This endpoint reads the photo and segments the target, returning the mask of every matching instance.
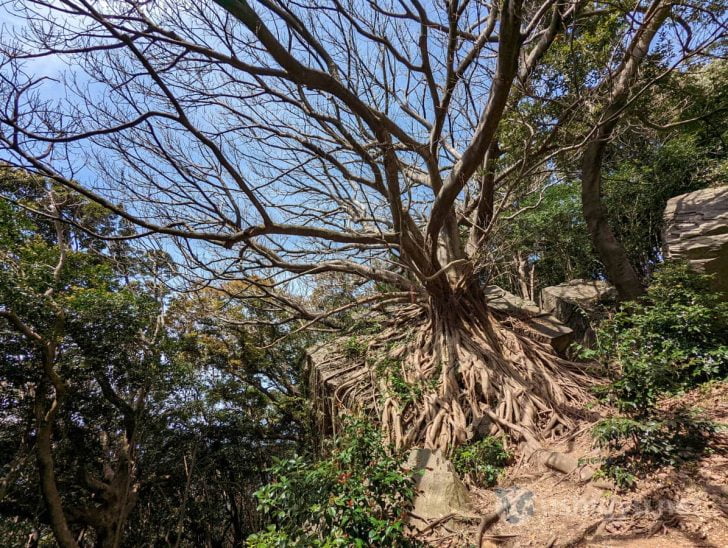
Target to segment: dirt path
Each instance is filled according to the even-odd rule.
[[[698,461],[677,469],[669,468],[640,481],[635,489],[621,492],[605,490],[578,481],[576,477],[554,472],[532,463],[521,463],[512,467],[497,489],[473,490],[473,511],[479,515],[488,514],[500,505],[508,507],[499,521],[486,531],[484,546],[522,546],[667,547],[700,546],[722,548],[728,546],[728,420],[728,382],[702,388],[664,402],[667,409],[682,405],[702,409],[702,415],[718,424],[719,440],[714,450]],[[453,547],[475,546],[478,535],[477,523],[464,523],[458,528],[451,522],[449,527],[442,528],[431,545]],[[585,458],[597,456],[586,432],[567,447],[555,448]]]

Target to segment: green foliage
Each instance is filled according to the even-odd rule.
[[[437,388],[439,376],[439,367],[437,367],[435,372],[430,379],[413,382],[409,382],[402,376],[402,362],[398,359],[393,358],[386,354],[373,364],[377,376],[381,379],[385,381],[387,389],[385,397],[394,397],[400,404],[403,408],[410,404],[413,404],[421,400],[426,393]],[[390,347],[387,351],[391,351]]]
[[[637,482],[637,476],[627,467],[616,463],[608,459],[594,474],[593,479],[605,479],[614,483],[614,485],[621,489],[628,489],[633,487]]]
[[[713,425],[682,409],[667,415],[655,408],[656,400],[662,395],[689,388],[710,380],[725,378],[728,373],[728,303],[722,302],[720,295],[710,289],[710,277],[692,272],[685,263],[665,263],[655,274],[645,297],[636,302],[626,303],[620,311],[597,329],[597,348],[583,355],[605,361],[614,367],[612,382],[599,389],[600,394],[628,415],[602,420],[595,426],[592,432],[597,445],[610,451],[599,472],[600,476],[610,479],[621,488],[632,487],[640,475],[655,468],[668,465],[674,466],[703,455],[714,432]]]
[[[605,204],[610,216],[610,223],[618,240],[622,242],[631,262],[643,276],[648,276],[652,268],[660,260],[664,209],[668,200],[674,196],[704,188],[712,180],[707,172],[694,166],[710,166],[710,154],[696,133],[683,132],[656,146],[651,143],[643,147],[630,147],[626,150],[615,151],[604,177]]]
[[[365,336],[379,333],[382,329],[381,318],[374,318],[364,315],[352,321],[352,325],[348,328],[350,332]]]
[[[511,458],[510,454],[504,447],[503,442],[499,437],[488,436],[478,441],[458,447],[453,451],[452,462],[456,471],[461,477],[466,477],[478,485],[489,487],[496,484],[505,467]]]
[[[91,507],[105,517],[111,497],[100,502],[92,481],[110,481],[124,451],[124,441],[142,432],[161,402],[170,396],[171,383],[166,382],[176,365],[165,353],[171,343],[167,333],[158,327],[164,292],[143,272],[149,262],[148,253],[131,250],[127,243],[95,240],[73,226],[57,223],[32,211],[43,211],[51,215],[60,207],[66,220],[84,221],[92,231],[103,234],[120,227],[118,219],[79,198],[54,187],[49,181],[4,168],[0,170],[0,190],[12,200],[0,201],[0,384],[3,388],[0,421],[0,473],[9,470],[13,479],[0,495],[0,537],[9,533],[9,523],[18,523],[17,531],[35,529],[44,540],[49,537],[47,512],[37,486],[33,440],[38,434],[38,416],[46,415],[54,428],[51,456],[57,464],[53,480],[62,494],[65,515],[75,514],[73,527],[87,530],[88,542],[101,542],[107,517],[91,520],[82,509]],[[52,378],[66,388],[51,395],[46,388]]]
[[[622,410],[642,414],[648,412],[661,394],[687,388],[712,379],[725,378],[728,373],[728,303],[721,301],[721,295],[709,289],[709,276],[693,273],[683,263],[670,263],[662,266],[655,275],[645,297],[637,302],[629,303],[611,319],[603,323],[597,331],[597,349],[590,355],[616,366],[616,379],[601,391]]]
[[[386,377],[391,374],[397,371],[401,366],[401,361],[393,358],[388,355],[385,355],[379,359],[375,361],[374,365],[375,371],[378,377]]]
[[[351,336],[344,342],[343,347],[343,351],[346,357],[350,359],[360,358],[364,355],[366,351],[366,347],[362,341],[355,336]]]
[[[301,379],[303,349],[316,341],[311,333],[294,333],[267,349],[271,342],[281,338],[288,328],[275,322],[275,313],[263,303],[251,297],[255,289],[243,282],[232,282],[223,286],[177,297],[170,302],[166,314],[168,327],[174,336],[175,345],[170,349],[175,363],[190,369],[189,379],[177,381],[174,397],[164,402],[165,406],[148,424],[150,442],[145,449],[145,469],[150,476],[141,491],[136,514],[125,538],[130,546],[152,544],[168,545],[181,518],[183,539],[181,546],[199,546],[212,543],[217,546],[242,546],[249,535],[264,526],[253,493],[270,480],[267,470],[275,459],[285,459],[295,451],[306,452],[315,440],[310,430],[310,406]],[[185,508],[169,507],[168,500],[183,501],[188,491]],[[239,326],[233,322],[260,320],[261,325]],[[188,490],[186,486],[191,462],[192,471]]]
[[[654,418],[637,419],[626,417],[616,417],[603,420],[596,424],[592,432],[597,445],[610,450],[610,456],[606,458],[599,471],[598,476],[610,479],[619,487],[626,488],[633,486],[639,474],[666,465],[677,466],[687,461],[697,458],[704,453],[715,431],[714,424],[697,417],[696,413],[679,410],[665,418]]]
[[[329,458],[313,464],[300,457],[277,462],[270,471],[275,480],[256,492],[260,510],[270,523],[266,529],[248,538],[248,546],[411,546],[416,544],[405,535],[404,516],[414,494],[414,482],[412,477],[403,467],[403,455],[394,454],[384,446],[379,431],[363,419],[349,419]]]
[[[591,244],[581,212],[580,191],[577,182],[554,184],[546,188],[542,195],[531,196],[516,205],[516,209],[525,210],[503,229],[504,246],[511,251],[505,255],[521,254],[534,264],[539,286],[543,287],[560,283],[566,280],[577,278],[592,278],[598,275],[601,267],[591,251]],[[517,289],[513,280],[501,277],[496,282],[512,289]]]
[[[728,151],[726,147],[728,102],[728,62],[715,61],[688,73],[671,75],[652,89],[633,107],[634,129],[624,128],[621,138],[611,144],[603,175],[604,202],[609,215],[610,224],[617,238],[623,245],[631,263],[643,277],[647,278],[661,258],[663,213],[667,200],[674,196],[711,186],[724,184]],[[679,126],[671,131],[651,131],[643,126],[646,118],[667,123],[677,119],[688,119],[701,118],[699,122]],[[657,74],[659,66],[648,66],[646,73]]]
[[[548,52],[542,68],[548,78],[548,85],[562,93],[577,93],[585,83],[593,84],[597,82],[602,75],[596,67],[607,67],[613,61],[610,57],[611,49],[614,38],[622,28],[624,24],[616,11],[603,18],[584,18],[579,24],[569,29],[568,33],[563,36],[559,36]]]
[[[100,497],[87,478],[106,480],[125,467],[120,454],[133,430],[133,471],[127,486],[136,493],[128,520],[120,524],[123,546],[173,545],[180,538],[179,546],[217,545],[242,546],[250,533],[261,528],[252,493],[269,479],[265,471],[275,457],[286,457],[296,449],[303,450],[309,418],[300,383],[301,356],[313,335],[294,333],[273,348],[262,349],[287,332],[271,309],[250,296],[250,284],[236,283],[174,296],[167,290],[173,270],[165,253],[134,249],[129,242],[96,240],[69,225],[60,229],[46,218],[15,205],[21,202],[32,210],[46,211],[52,199],[63,204],[64,217],[88,225],[95,233],[118,235],[124,231],[109,213],[53,188],[49,182],[0,169],[0,190],[13,198],[0,201],[0,425],[0,545],[22,545],[35,530],[42,546],[54,544],[45,503],[40,490],[33,441],[37,431],[35,407],[48,397],[40,348],[8,317],[8,312],[59,349],[51,366],[68,387],[53,423],[53,454],[56,482],[74,535],[83,532],[84,545],[101,544],[100,527],[107,518],[88,518],[84,508],[100,515],[116,497]]]
[[[628,110],[605,154],[602,172],[603,203],[610,226],[639,276],[646,281],[662,258],[663,213],[667,200],[674,196],[704,188],[725,184],[728,173],[728,63],[724,60],[715,60],[689,71],[673,73],[656,81]],[[568,156],[555,159],[557,167],[545,186],[527,187],[521,196],[515,193],[507,211],[508,220],[495,230],[488,253],[494,282],[510,290],[520,292],[521,284],[530,285],[533,266],[534,298],[541,288],[576,278],[600,279],[606,274],[593,248],[582,216],[578,160],[582,155]],[[557,106],[570,94],[578,96],[585,81],[601,79],[613,60],[610,44],[624,29],[622,19],[614,14],[599,19],[585,18],[554,42],[537,71],[542,72],[544,90],[558,97]],[[505,150],[527,138],[528,128],[521,117],[528,117],[531,126],[537,126],[556,113],[543,106],[536,109],[525,99],[519,106],[519,116],[505,119],[498,139]],[[644,67],[644,78],[654,78],[664,70],[664,61],[671,55],[662,42],[656,45]],[[591,123],[588,113],[562,132],[587,132]],[[506,165],[519,160],[506,154],[500,160]],[[674,125],[675,120],[692,120],[692,123]],[[654,124],[671,126],[669,130],[657,129]]]
[[[387,385],[392,394],[400,403],[403,406],[414,403],[421,399],[425,392],[425,385],[421,383],[408,383],[397,370],[389,374]]]

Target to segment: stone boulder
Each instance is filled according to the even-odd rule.
[[[441,451],[421,448],[413,448],[409,454],[406,466],[414,473],[416,493],[413,502],[413,513],[419,518],[430,520],[438,519],[453,514],[470,514],[470,499],[468,491],[456,473],[451,462],[444,457]]]
[[[708,188],[674,197],[668,201],[664,214],[663,240],[665,256],[669,259],[686,260],[694,271],[714,274],[714,287],[728,295],[728,186],[721,187]]]
[[[488,306],[494,311],[506,316],[513,316],[523,320],[524,330],[536,339],[548,343],[558,352],[564,352],[573,340],[573,332],[571,328],[565,325],[557,318],[548,312],[543,310],[533,301],[523,299],[495,285],[484,287],[484,293]]]
[[[607,309],[615,304],[618,296],[615,288],[605,281],[577,279],[554,286],[544,288],[541,292],[541,308],[555,317],[564,324],[573,330],[575,341],[588,347],[594,343],[594,332],[592,326],[603,317]]]

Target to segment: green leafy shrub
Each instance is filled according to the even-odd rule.
[[[351,336],[344,342],[343,347],[343,351],[346,357],[353,359],[361,357],[365,354],[366,348],[363,342],[362,342],[355,336]]]
[[[684,262],[665,263],[656,273],[645,297],[635,302],[628,303],[612,318],[603,323],[597,331],[597,347],[588,357],[599,359],[613,366],[611,382],[598,390],[604,398],[617,406],[627,416],[605,419],[594,426],[593,433],[597,445],[609,450],[609,455],[604,461],[598,475],[612,480],[620,487],[632,487],[639,475],[662,466],[680,464],[703,454],[714,432],[712,424],[683,409],[666,415],[655,408],[656,401],[662,395],[676,392],[713,379],[725,378],[728,373],[728,303],[722,302],[721,295],[710,289],[710,276],[693,273]]]
[[[633,486],[639,474],[666,465],[678,466],[703,454],[715,432],[714,424],[700,419],[695,414],[684,410],[679,410],[667,417],[660,420],[653,418],[639,420],[627,417],[617,417],[605,419],[597,423],[593,429],[592,433],[598,446],[609,449],[611,455],[606,458],[596,476],[611,479],[618,486],[624,488]]]
[[[402,406],[406,406],[419,400],[423,394],[423,388],[419,384],[409,383],[398,373],[391,373],[388,379],[388,386],[394,396]]]
[[[495,485],[511,457],[509,453],[504,447],[501,439],[493,436],[487,436],[479,441],[461,446],[454,450],[452,460],[456,472],[461,476],[479,485],[487,487]]]
[[[728,374],[728,302],[721,302],[721,295],[710,289],[710,276],[692,273],[684,263],[666,263],[656,273],[645,297],[636,302],[628,303],[611,319],[603,323],[597,334],[597,348],[591,356],[616,366],[616,375],[612,383],[603,389],[603,394],[623,411],[647,415],[659,395],[687,388],[712,379],[725,378]]]
[[[384,446],[379,431],[363,419],[350,419],[346,425],[342,436],[337,439],[331,457],[313,464],[300,457],[278,462],[270,471],[275,480],[256,492],[258,508],[269,522],[267,529],[250,536],[247,542],[250,547],[290,546],[415,546],[414,541],[406,536],[404,519],[414,494],[414,479],[403,467],[403,455],[394,454]]]

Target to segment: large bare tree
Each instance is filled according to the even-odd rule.
[[[340,272],[363,280],[360,304],[388,304],[392,325],[377,336],[376,347],[398,338],[401,373],[407,382],[424,382],[429,388],[416,406],[388,398],[378,412],[395,442],[446,446],[465,440],[472,425],[485,423],[529,442],[568,431],[584,397],[588,375],[521,331],[518,318],[497,317],[487,306],[482,293],[489,237],[522,196],[558,181],[557,158],[584,154],[584,199],[595,244],[608,237],[599,200],[599,162],[617,119],[647,84],[638,72],[660,27],[666,29],[665,71],[674,70],[686,59],[697,59],[722,36],[715,7],[699,1],[469,0],[433,1],[303,0],[180,0],[31,0],[5,3],[15,17],[3,33],[0,140],[7,161],[54,180],[134,222],[143,234],[165,235],[176,241],[193,274],[211,273],[220,278],[268,279],[259,291],[307,322],[327,320],[327,311],[312,310],[275,289],[309,275]],[[561,85],[548,67],[555,48],[564,48],[595,20],[612,26],[606,63],[581,68],[576,88]]]

